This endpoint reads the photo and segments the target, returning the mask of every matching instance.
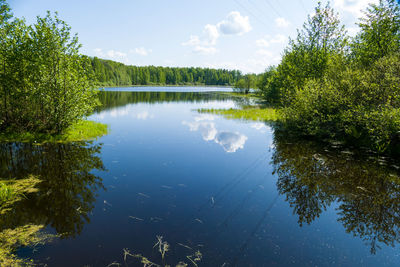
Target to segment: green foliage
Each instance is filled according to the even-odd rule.
[[[291,40],[277,69],[271,68],[261,76],[259,87],[263,98],[272,103],[279,102],[282,106],[282,120],[287,128],[303,135],[315,136],[319,138],[332,138],[349,141],[354,145],[370,147],[379,152],[397,152],[400,142],[400,16],[398,4],[391,0],[381,0],[378,5],[370,5],[360,23],[361,30],[349,45],[344,30],[329,4],[324,9],[318,4],[315,15],[309,18],[296,40]]]
[[[89,140],[95,139],[108,133],[108,126],[104,124],[98,122],[82,120],[71,125],[61,134],[53,134],[29,132],[23,132],[19,133],[11,132],[0,133],[0,142],[27,142],[39,144],[42,143],[52,143],[56,142],[60,143],[64,143]]]
[[[90,59],[92,67],[95,77],[96,85],[101,86],[120,86],[143,85],[215,85],[224,86],[233,85],[241,76],[240,71],[232,70],[201,68],[183,68],[173,67],[147,66],[140,67],[138,66],[128,66],[115,61],[100,59],[96,57]]]
[[[199,109],[198,112],[201,113],[209,113],[221,115],[229,119],[238,119],[258,121],[277,121],[279,118],[277,110],[273,108],[265,108],[251,107],[241,109]]]
[[[328,66],[330,59],[346,53],[347,37],[346,39],[344,26],[341,26],[338,16],[328,4],[323,8],[319,2],[315,10],[315,15],[308,17],[308,21],[303,25],[303,29],[299,31],[296,40],[289,40],[289,45],[284,52],[282,61],[278,66],[272,84],[274,88],[271,90],[279,90],[279,99],[284,106],[288,106],[292,101],[297,89],[302,88],[309,79],[321,79],[324,75]]]
[[[0,205],[2,205],[2,203],[6,202],[13,198],[15,194],[13,189],[5,184],[6,183],[0,182]]]
[[[277,104],[280,103],[280,95],[279,80],[277,75],[278,73],[276,67],[272,66],[267,69],[265,73],[261,74],[257,82],[257,87],[262,98],[266,100],[269,103]]]
[[[234,90],[238,91],[242,93],[247,94],[251,91],[249,90],[255,87],[256,76],[253,74],[248,74],[236,81],[236,82],[234,85]]]
[[[399,51],[400,43],[400,5],[393,0],[380,0],[378,4],[371,4],[365,13],[366,17],[360,19],[360,23],[358,24],[361,30],[355,38],[354,42],[352,44],[352,56],[357,63],[363,67],[367,67],[375,61],[383,57]]]
[[[38,17],[35,24],[29,26],[22,20],[15,18],[11,20],[3,20],[0,26],[0,84],[0,130],[5,131],[23,132],[27,131],[54,134],[60,134],[71,125],[90,113],[98,103],[96,99],[97,92],[90,86],[91,67],[89,58],[79,55],[79,45],[77,36],[71,36],[69,26],[56,15],[54,17],[48,12],[45,18]]]

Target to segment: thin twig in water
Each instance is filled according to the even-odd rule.
[[[169,252],[169,245],[166,241],[162,241],[163,237],[164,236],[157,236],[157,240],[158,240],[153,247],[153,248],[157,246],[158,244],[159,248],[159,251],[162,257],[163,260],[165,256],[165,254],[168,250]]]
[[[121,264],[117,262],[113,262],[108,265],[105,267],[117,266],[121,266]]]
[[[140,259],[143,264],[143,267],[149,267],[153,266],[160,267],[162,266],[152,262],[145,257],[140,254],[131,254],[129,250],[125,248],[123,249],[124,253],[124,260],[126,265],[126,257],[129,256]]]
[[[140,221],[144,221],[144,219],[138,218],[139,217],[129,216],[129,218]]]
[[[197,263],[195,262],[201,261],[202,255],[200,251],[199,250],[197,251],[192,255],[186,257],[194,264],[192,265],[195,265],[197,267],[198,267]]]
[[[176,243],[179,245],[188,249],[193,250],[192,248],[188,246],[181,243]]]

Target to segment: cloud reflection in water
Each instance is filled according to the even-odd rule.
[[[214,120],[214,117],[210,115],[202,115],[194,118],[194,122],[183,121],[182,124],[189,126],[189,131],[200,131],[204,141],[214,141],[218,144],[221,145],[226,152],[231,153],[235,152],[239,149],[243,149],[244,145],[248,138],[248,137],[238,132],[222,131],[218,132],[216,128],[215,123],[209,120]]]

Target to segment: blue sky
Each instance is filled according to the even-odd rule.
[[[115,0],[79,0],[8,0],[15,16],[24,17],[28,23],[33,23],[37,15],[45,15],[46,10],[58,11],[61,18],[67,22],[78,35],[83,46],[81,52],[87,55],[110,59],[133,65],[180,66],[191,66],[236,69],[246,72],[260,73],[268,66],[278,63],[289,36],[295,37],[297,28],[301,27],[308,14],[312,13],[318,1],[302,0],[281,1],[277,0]],[[331,4],[340,15],[350,34],[354,34],[357,30],[355,23],[362,14],[360,10],[365,8],[369,2],[375,2],[379,0],[332,0]]]

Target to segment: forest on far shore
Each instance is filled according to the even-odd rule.
[[[228,86],[232,86],[243,76],[239,70],[213,69],[209,68],[189,67],[172,67],[150,66],[132,66],[110,60],[101,59],[96,57],[90,58],[93,69],[95,82],[99,86],[119,86],[142,85],[205,85]]]

